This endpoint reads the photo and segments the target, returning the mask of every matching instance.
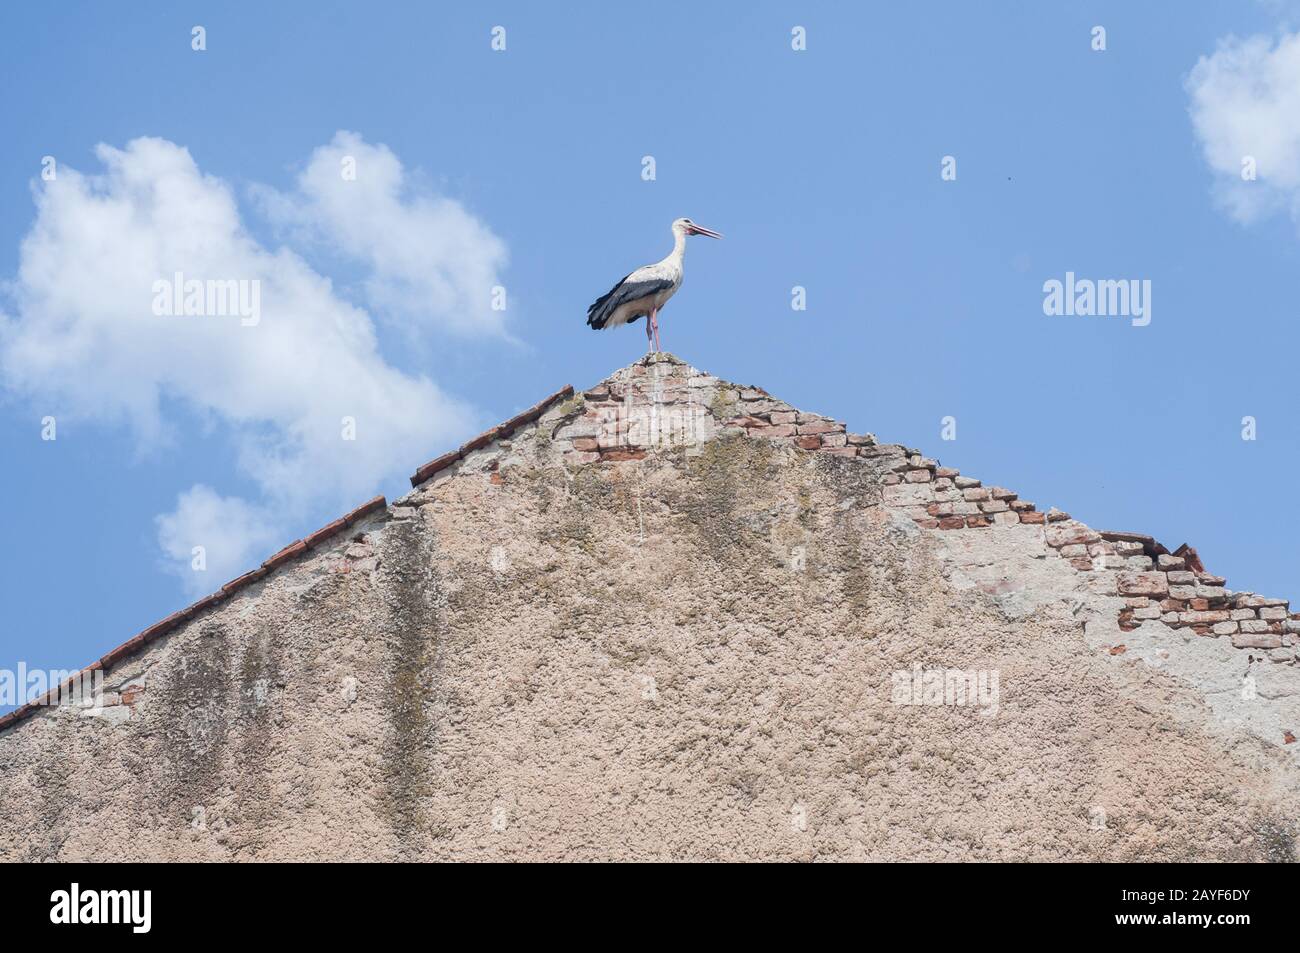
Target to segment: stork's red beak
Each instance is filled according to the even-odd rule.
[[[710,229],[695,224],[689,225],[689,234],[693,235],[698,234],[717,239],[724,238],[721,234]]]

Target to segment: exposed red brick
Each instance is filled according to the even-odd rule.
[[[1126,645],[1121,644],[1110,647],[1109,654],[1113,656],[1124,654],[1126,651]]]
[[[495,471],[490,474],[489,480],[491,484],[497,486],[503,485],[505,481],[504,478],[500,472]]]
[[[1074,545],[1086,545],[1092,543],[1096,540],[1096,533],[1084,524],[1075,524],[1068,526],[1053,526],[1046,530],[1046,538],[1048,545],[1057,548]],[[1046,518],[1051,522],[1051,513]]]
[[[1284,744],[1290,744],[1296,742],[1296,736],[1290,731],[1288,730],[1283,732],[1284,740]]]
[[[1028,524],[1045,524],[1046,514],[1039,512],[1022,512],[1020,515],[1020,522]]]
[[[1196,625],[1207,625],[1230,620],[1228,610],[1209,610],[1207,611],[1189,611],[1180,614],[1180,622]]]
[[[852,457],[857,456],[857,448],[851,447],[822,447],[819,452],[823,455],[843,456]]]
[[[1103,539],[1113,542],[1135,542],[1141,544],[1146,555],[1154,557],[1163,554],[1167,554],[1168,550],[1151,536],[1144,534],[1122,531],[1105,530],[1098,533]]]
[[[1165,574],[1156,572],[1123,572],[1118,575],[1118,591],[1122,595],[1165,596],[1168,592],[1168,584]]]
[[[821,447],[821,440],[820,436],[814,435],[805,435],[795,437],[795,444],[802,449],[809,450],[815,450]]]
[[[990,527],[990,522],[987,517],[980,515],[971,515],[966,518],[966,526],[971,528]]]
[[[798,425],[798,433],[802,435],[805,434],[814,434],[835,433],[844,432],[845,428],[844,424],[831,421],[820,420],[804,423]]]
[[[600,458],[601,462],[615,462],[641,460],[646,458],[648,452],[644,449],[632,448],[618,448],[605,451],[601,453]]]
[[[941,518],[939,521],[939,528],[946,530],[961,529],[965,527],[966,523],[964,517],[954,516]]]
[[[1175,550],[1172,555],[1183,559],[1188,570],[1196,572],[1203,572],[1205,570],[1200,558],[1195,549],[1184,543]]]

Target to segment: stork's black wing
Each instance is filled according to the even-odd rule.
[[[596,330],[603,329],[618,307],[628,302],[635,301],[671,287],[671,282],[667,279],[657,279],[629,282],[627,275],[607,293],[595,301],[588,309],[587,324]],[[637,315],[629,318],[629,322],[641,316]]]

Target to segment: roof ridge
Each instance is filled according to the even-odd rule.
[[[1110,545],[1137,547],[1152,563],[1151,569],[1191,570],[1201,582],[1223,586],[1224,580],[1206,573],[1194,549],[1185,544],[1173,554],[1147,534],[1095,530],[1054,508],[1044,514],[1010,490],[985,486],[903,444],[880,444],[872,434],[849,434],[843,422],[797,409],[758,386],[737,384],[701,371],[669,352],[648,354],[613,373],[581,394],[599,401],[622,402],[610,389],[630,385],[641,367],[670,364],[688,368],[737,391],[737,406],[728,410],[724,425],[752,437],[761,437],[830,456],[885,457],[884,501],[907,511],[923,527],[939,529],[986,527],[1014,516],[1014,522],[1078,526]],[[234,594],[320,546],[340,532],[388,506],[385,496],[377,496],[305,537],[285,545],[256,568],[228,582],[213,593],[151,625],[44,694],[0,718],[0,732],[44,708],[76,681],[95,671],[106,670],[206,610],[229,600]],[[555,404],[576,394],[573,385],[566,385],[534,405],[419,467],[409,479],[415,488],[474,452],[541,418]],[[1068,550],[1077,569],[1099,557],[1103,566],[1112,552],[1076,555],[1072,548]],[[575,447],[564,458],[636,459],[603,452],[584,453]],[[956,516],[956,507],[943,505],[948,496],[965,504],[978,504],[971,515]],[[1262,599],[1249,591],[1232,594],[1283,607],[1290,606],[1287,600]],[[1064,556],[1070,540],[1048,542]],[[934,490],[952,487],[943,499],[934,499]],[[1281,629],[1285,620],[1269,619],[1270,629]],[[979,503],[980,492],[992,494],[993,502]],[[910,499],[924,488],[928,500]],[[1290,626],[1300,620],[1300,613],[1290,615]],[[1128,619],[1121,615],[1121,628],[1131,621],[1132,609]]]

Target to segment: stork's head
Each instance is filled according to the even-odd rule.
[[[672,224],[672,229],[675,234],[682,234],[687,236],[694,235],[702,235],[717,239],[722,239],[722,235],[712,230],[696,224],[688,218],[678,218]]]

